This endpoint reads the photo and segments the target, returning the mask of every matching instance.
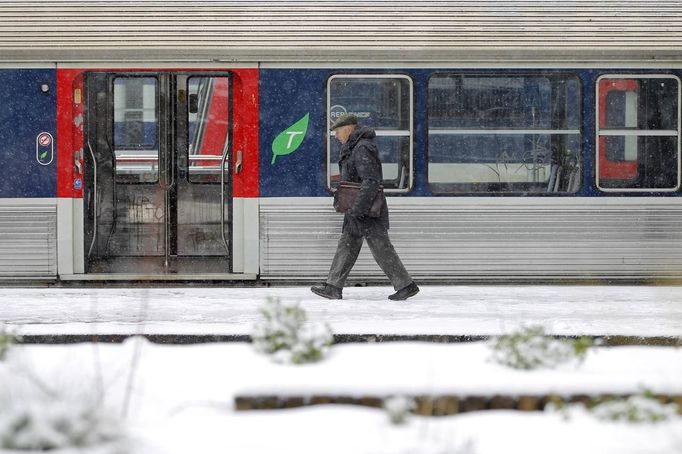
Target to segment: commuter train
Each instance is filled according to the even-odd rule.
[[[286,282],[316,281],[325,278],[343,222],[331,202],[338,175],[339,146],[328,126],[341,114],[351,112],[376,131],[391,219],[390,235],[408,270],[418,282],[677,279],[682,277],[682,225],[680,137],[682,58],[682,9],[677,2],[609,1],[526,2],[512,0],[469,2],[153,1],[5,2],[0,9],[0,281],[187,280]],[[358,282],[382,282],[384,275],[364,249],[351,277]]]

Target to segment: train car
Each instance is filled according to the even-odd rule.
[[[408,270],[419,282],[678,279],[682,277],[682,205],[680,197],[680,80],[682,76],[682,6],[676,1],[604,0],[530,1],[186,1],[0,2],[0,280],[192,280],[286,282],[316,281],[325,278],[342,224],[330,201],[338,178],[338,145],[328,127],[337,116],[350,111],[377,132],[391,217],[391,237]],[[381,281],[385,277],[364,249],[351,277],[358,282]]]

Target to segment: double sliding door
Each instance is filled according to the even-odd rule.
[[[84,136],[85,171],[84,194],[86,272],[93,273],[163,274],[229,273],[231,269],[231,181],[229,167],[231,160],[230,81],[229,74],[181,72],[130,73],[93,72],[85,75],[86,106]]]

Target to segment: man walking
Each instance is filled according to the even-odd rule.
[[[341,181],[355,182],[361,184],[358,196],[351,210],[345,214],[342,232],[326,283],[320,286],[312,286],[311,291],[320,296],[330,299],[342,299],[342,289],[349,274],[358,257],[364,239],[366,239],[373,257],[390,280],[396,292],[387,298],[394,300],[404,300],[417,294],[419,289],[405,269],[388,236],[389,221],[388,208],[384,199],[379,217],[370,217],[368,213],[383,180],[382,169],[377,147],[374,141],[376,134],[374,130],[367,127],[358,125],[357,117],[352,114],[344,114],[333,124],[331,128],[342,145],[339,162]]]

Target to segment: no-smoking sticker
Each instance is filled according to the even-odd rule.
[[[52,138],[50,134],[48,133],[41,133],[38,137],[38,142],[40,146],[49,146],[52,142]]]
[[[36,158],[39,164],[44,165],[48,165],[53,162],[54,155],[53,136],[48,132],[40,132],[36,137]]]

